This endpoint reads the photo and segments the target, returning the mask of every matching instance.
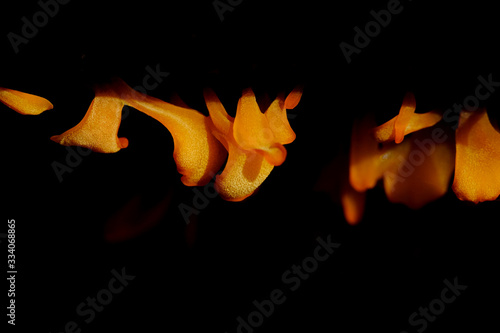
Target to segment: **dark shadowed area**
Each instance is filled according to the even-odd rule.
[[[456,332],[459,328],[478,333],[495,323],[498,273],[493,269],[498,260],[497,227],[500,202],[473,204],[459,201],[452,191],[417,211],[388,201],[381,186],[368,192],[365,216],[358,226],[347,225],[340,205],[315,188],[322,170],[338,155],[348,150],[352,120],[371,111],[380,124],[397,114],[406,91],[415,93],[418,112],[451,108],[475,91],[479,76],[500,80],[496,6],[478,3],[439,5],[429,1],[314,2],[310,1],[109,1],[67,1],[43,0],[4,5],[0,13],[0,86],[45,96],[55,108],[38,116],[22,116],[0,104],[3,177],[0,233],[6,233],[9,218],[16,221],[16,330],[20,332],[150,332],[154,331],[252,333],[297,331],[306,332]],[[243,88],[252,87],[257,95],[267,92],[272,98],[281,91],[289,92],[298,84],[305,85],[303,97],[288,119],[298,138],[288,146],[286,163],[275,168],[256,194],[241,203],[227,202],[214,195],[212,187],[188,188],[181,183],[172,155],[172,136],[159,122],[129,107],[118,134],[129,139],[129,147],[111,155],[60,146],[49,139],[79,123],[93,99],[92,85],[119,76],[133,87],[145,87],[148,94],[166,100],[176,93],[190,106],[207,115],[202,88],[212,87],[233,117]],[[499,119],[500,90],[482,102],[493,119]],[[2,275],[7,271],[7,240],[0,237]],[[2,323],[7,325],[7,283],[3,282]],[[202,207],[187,219],[179,206]],[[383,15],[390,8],[398,14]]]

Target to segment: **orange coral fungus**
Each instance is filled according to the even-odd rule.
[[[452,135],[445,134],[443,130],[439,128],[425,129],[415,133],[409,140],[405,140],[402,144],[408,146],[404,148],[405,153],[398,156],[396,161],[386,173],[383,179],[385,192],[389,200],[394,203],[402,203],[413,209],[417,209],[442,196],[447,192],[454,167],[454,143],[452,139]]]
[[[75,145],[91,149],[96,152],[107,153],[113,153],[128,146],[128,140],[125,138],[118,138],[117,135],[121,120],[122,109],[124,104],[117,94],[111,89],[109,85],[95,87],[95,96],[86,114],[80,123],[60,135],[52,136],[51,140],[67,146]]]
[[[476,203],[484,201],[495,200],[500,194],[500,133],[491,124],[485,109],[472,112],[467,112],[463,111],[461,114],[458,128],[456,132],[456,161],[455,176],[452,188],[457,196],[461,200],[467,200]]]
[[[168,129],[172,136],[174,141],[174,149],[173,156],[176,163],[178,172],[184,176],[180,180],[187,186],[206,185],[213,177],[221,167],[227,155],[225,149],[216,138],[212,135],[213,125],[211,120],[196,110],[171,104],[150,96],[135,91],[120,80],[115,86],[120,91],[121,97],[127,105],[133,107],[159,121]]]
[[[282,163],[286,157],[286,151],[282,144],[293,142],[296,134],[291,130],[286,115],[286,106],[291,108],[297,106],[302,90],[295,89],[284,102],[280,94],[264,113],[261,112],[251,89],[245,89],[238,103],[235,119],[229,116],[215,93],[209,89],[205,89],[204,96],[215,129],[214,134],[224,145],[228,151],[229,156],[223,172],[216,178],[216,188],[223,198],[230,201],[240,201],[251,195],[262,183],[274,168]]]
[[[401,143],[405,135],[409,134],[424,128],[431,127],[441,120],[442,114],[437,111],[432,111],[422,114],[418,114],[414,112],[416,108],[416,103],[414,95],[411,93],[407,93],[404,98],[403,102],[398,115],[385,123],[373,129],[375,139],[379,142],[395,141],[397,143]]]
[[[252,194],[267,177],[273,168],[283,163],[286,157],[286,149],[282,146],[295,140],[295,134],[288,123],[286,109],[294,108],[301,99],[302,91],[300,87],[293,90],[285,99],[281,94],[271,104],[265,113],[261,112],[251,89],[245,89],[239,101],[235,118],[229,116],[213,91],[207,89],[204,94],[210,118],[180,102],[178,106],[135,91],[120,79],[115,79],[112,84],[99,86],[95,90],[95,97],[83,120],[77,126],[51,139],[64,145],[76,145],[86,147],[98,152],[110,153],[115,152],[128,145],[128,139],[117,137],[123,105],[128,105],[160,121],[171,132],[174,142],[174,158],[183,183],[189,186],[203,185],[209,182],[222,166],[227,156],[228,158],[223,172],[216,180],[216,187],[224,199],[232,201],[240,201]]]
[[[417,209],[445,194],[448,188],[454,166],[454,149],[453,135],[442,128],[433,127],[440,119],[440,114],[436,112],[430,112],[423,114],[414,114],[415,102],[413,94],[406,94],[399,115],[382,125],[376,128],[373,119],[370,115],[354,122],[351,138],[349,165],[349,183],[341,185],[341,200],[346,220],[353,225],[361,220],[365,199],[364,192],[374,187],[380,179],[383,179],[384,188],[389,201],[397,203],[402,203],[411,208]],[[405,135],[415,132],[408,140],[403,140]]]
[[[351,137],[350,157],[349,170],[349,179],[353,188],[358,191],[364,191],[368,189],[373,188],[378,180],[383,174],[385,169],[383,165],[387,159],[383,159],[377,142],[370,133],[375,124],[372,117],[368,116],[360,120],[354,121]]]
[[[261,112],[258,105],[254,94],[251,89],[245,89],[242,96],[239,100],[233,126],[233,134],[236,142],[242,149],[249,150],[257,150],[265,157],[267,161],[273,165],[278,165],[282,164],[286,157],[286,150],[277,140],[270,126],[268,119],[265,114]]]
[[[120,124],[123,105],[129,105],[143,112],[161,122],[171,132],[174,142],[174,151],[173,155],[179,172],[183,175],[181,180],[186,186],[205,185],[219,169],[224,161],[226,154],[222,146],[211,134],[211,128],[212,124],[209,118],[192,109],[177,106],[138,92],[129,87],[125,82],[117,79],[110,85],[99,86],[95,90],[95,97],[87,113],[81,122],[73,128],[58,136],[51,137],[53,140],[64,145],[76,145],[86,147],[98,152],[112,153],[128,146],[128,139],[116,137]]]
[[[45,111],[49,110],[53,108],[53,106],[47,99],[34,95],[14,90],[0,87],[0,101],[7,106],[17,112],[24,115],[38,115]]]

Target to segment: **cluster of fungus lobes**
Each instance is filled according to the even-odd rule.
[[[415,113],[416,103],[414,95],[409,92],[405,97],[398,115],[377,127],[372,114],[353,122],[349,156],[340,156],[326,168],[319,179],[317,189],[327,191],[334,197],[339,197],[347,222],[354,225],[362,219],[367,191],[381,181],[389,201],[417,209],[446,194],[453,175],[452,189],[460,200],[479,202],[496,200],[500,193],[500,133],[491,123],[485,109],[461,112],[458,127],[454,130],[443,122],[443,113],[438,111]],[[95,87],[95,97],[81,122],[67,131],[50,139],[63,145],[74,145],[88,148],[100,153],[113,153],[128,146],[128,139],[117,137],[123,106],[130,106],[160,121],[171,132],[174,142],[173,156],[183,183],[188,186],[206,185],[225,163],[222,173],[216,177],[215,186],[221,197],[229,201],[240,201],[253,194],[274,168],[285,162],[287,150],[283,146],[294,141],[295,135],[289,124],[286,111],[298,105],[302,95],[302,88],[296,88],[287,95],[279,94],[262,113],[252,89],[245,89],[238,102],[235,117],[229,115],[215,93],[209,89],[203,90],[209,116],[204,115],[179,101],[174,104],[137,92],[120,79],[115,79],[111,83]],[[0,101],[19,113],[35,115],[52,108],[52,104],[44,98],[9,89],[0,88]]]
[[[407,92],[398,115],[377,127],[371,114],[355,121],[352,129],[349,157],[337,159],[328,166],[320,178],[318,190],[327,191],[334,197],[340,198],[346,220],[353,225],[362,219],[365,203],[366,191],[376,186],[377,182],[381,179],[388,200],[394,203],[401,203],[413,209],[417,209],[442,196],[448,191],[450,181],[454,173],[452,188],[459,199],[476,203],[496,200],[500,193],[500,133],[492,126],[485,108],[474,111],[461,111],[457,130],[453,131],[443,119],[443,113],[439,111],[431,111],[424,113],[415,113],[416,107],[415,96]],[[332,174],[341,175],[336,179]]]
[[[141,93],[133,89],[120,79],[115,79],[110,83],[96,86],[94,98],[87,112],[80,123],[60,135],[52,136],[52,140],[62,145],[86,147],[96,152],[107,153],[114,153],[128,146],[128,139],[117,137],[123,106],[130,106],[152,117],[162,123],[171,133],[174,143],[173,155],[178,171],[182,176],[181,181],[188,186],[199,186],[207,184],[226,162],[222,173],[216,177],[215,186],[221,197],[229,201],[240,201],[251,195],[268,176],[275,166],[279,166],[285,161],[287,152],[283,145],[293,142],[296,136],[288,121],[286,110],[295,108],[302,97],[302,87],[297,87],[286,96],[280,93],[264,112],[261,112],[255,96],[251,89],[245,89],[238,103],[235,117],[230,116],[214,92],[205,88],[204,95],[209,114],[208,117],[180,102],[175,105]],[[0,92],[0,100],[16,111],[23,114],[38,114],[53,107],[50,102],[40,97],[2,88]]]

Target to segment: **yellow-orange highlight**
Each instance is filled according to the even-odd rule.
[[[459,126],[456,131],[456,153],[455,176],[452,188],[455,193],[460,200],[467,200],[475,203],[494,200],[500,195],[500,133],[492,125],[485,109],[472,112],[467,112],[463,111],[460,116]]]
[[[24,115],[38,115],[47,110],[53,109],[53,105],[47,99],[34,95],[10,89],[0,87],[0,101],[7,106],[17,112]]]
[[[225,109],[220,101],[213,91],[209,89],[205,89],[204,94],[205,100],[212,120],[215,127],[214,134],[225,145],[228,150],[228,159],[222,173],[217,176],[215,185],[217,190],[223,199],[230,201],[240,201],[251,195],[262,183],[267,178],[274,166],[266,160],[262,154],[255,150],[247,149],[242,148],[237,142],[234,137],[234,121],[232,117],[228,115]]]
[[[116,94],[108,85],[95,87],[95,97],[83,119],[74,127],[59,135],[52,136],[50,139],[60,144],[68,146],[74,145],[91,149],[96,152],[105,153],[113,153],[128,146],[128,140],[117,136],[121,120],[122,109],[124,105],[123,101]]]
[[[126,105],[133,107],[159,121],[167,128],[173,137],[174,145],[173,157],[176,163],[178,172],[183,175],[181,181],[188,186],[198,186],[207,184],[214,176],[223,164],[227,154],[225,149],[212,133],[214,126],[210,118],[193,109],[174,105],[153,97],[137,92],[120,80],[115,85]]]

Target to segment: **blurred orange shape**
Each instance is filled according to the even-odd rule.
[[[24,115],[38,115],[47,110],[53,109],[53,105],[46,99],[38,96],[14,90],[0,87],[0,101],[7,106],[17,112]]]
[[[447,192],[455,163],[455,152],[453,136],[449,133],[442,135],[439,142],[431,140],[433,136],[430,129],[417,132],[410,139],[395,147],[391,152],[394,163],[385,171],[383,179],[385,192],[389,200],[394,203],[402,203],[413,209],[418,209],[442,196]]]
[[[341,204],[343,211],[344,217],[349,224],[353,225],[357,224],[361,221],[364,211],[366,196],[366,191],[358,192],[350,185],[348,174],[349,170],[348,169],[349,160],[345,154],[336,155],[336,158],[326,166],[323,169],[314,188],[315,191],[326,192],[329,194],[332,200]]]
[[[142,200],[140,196],[135,196],[123,207],[107,220],[104,229],[104,234],[106,241],[113,243],[125,241],[138,236],[146,232],[159,223],[167,210],[169,206],[171,198],[171,191],[162,201],[148,211],[144,212],[142,208]]]
[[[128,146],[128,140],[117,136],[121,120],[122,109],[124,105],[123,101],[116,94],[109,85],[95,86],[95,96],[86,114],[79,124],[60,135],[52,136],[52,140],[62,145],[69,146],[75,145],[91,149],[96,152],[105,153],[113,153]]]
[[[379,143],[374,139],[370,133],[375,124],[372,116],[365,117],[354,122],[351,134],[351,139],[349,169],[349,177],[350,183],[355,190],[359,192],[363,192],[374,187],[379,179],[382,177],[387,159],[384,159],[382,147],[379,147]]]
[[[372,136],[373,117],[369,115],[354,122],[351,138],[349,170],[349,184],[341,184],[341,197],[345,216],[347,221],[352,224],[356,223],[361,217],[364,205],[364,192],[374,187],[380,179],[383,179],[384,188],[389,201],[396,203],[402,203],[411,208],[416,209],[444,195],[447,191],[454,167],[455,152],[453,135],[440,128],[419,129],[410,139],[398,144],[392,142],[380,143]]]
[[[358,192],[352,187],[348,181],[343,181],[341,192],[341,202],[344,214],[345,219],[349,224],[354,225],[358,224],[361,220],[364,212],[365,203],[366,199],[366,192]]]
[[[455,175],[452,189],[460,200],[464,200],[471,201],[475,203],[494,200],[500,195],[500,133],[492,125],[484,108],[473,112],[468,112],[462,111],[460,116],[459,125],[456,131],[456,158]]]
[[[403,102],[398,115],[385,123],[373,129],[373,135],[378,142],[386,142],[393,141],[399,144],[403,141],[405,135],[409,134],[434,125],[442,119],[442,114],[438,111],[432,111],[420,114],[415,113],[416,105],[415,96],[411,93],[407,93],[404,98]]]
[[[303,92],[303,86],[299,85],[291,91],[288,95],[285,100],[285,108],[288,109],[293,109],[297,106],[301,99]]]

